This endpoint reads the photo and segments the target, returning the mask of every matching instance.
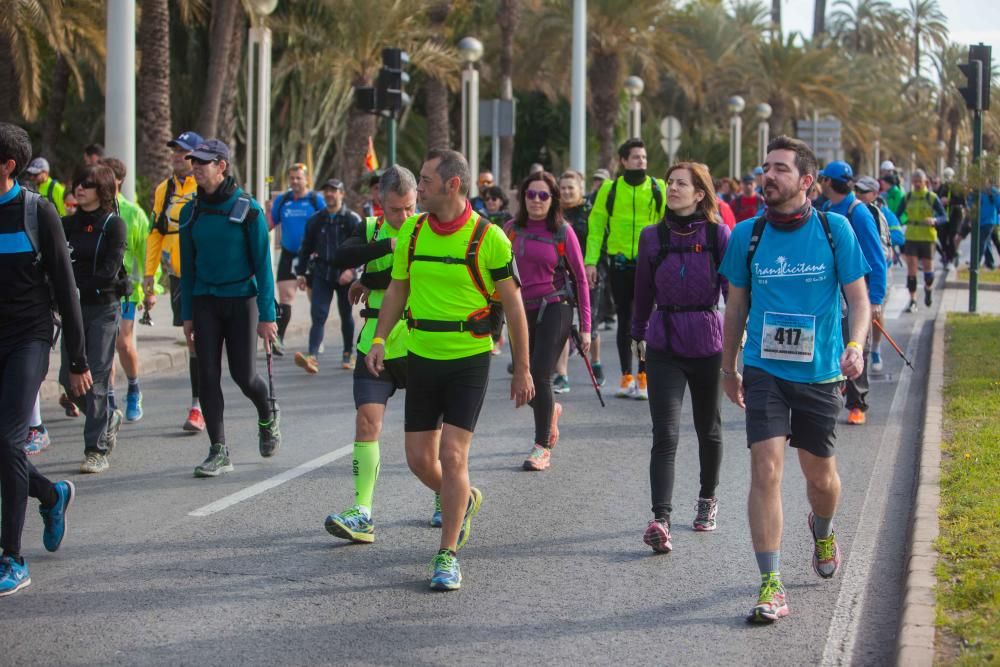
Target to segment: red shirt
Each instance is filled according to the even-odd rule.
[[[755,216],[760,208],[762,203],[761,197],[755,193],[750,196],[745,196],[741,194],[734,197],[730,204],[730,206],[737,222],[745,220]]]

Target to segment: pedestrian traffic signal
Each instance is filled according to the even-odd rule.
[[[978,111],[982,110],[982,62],[978,60],[970,60],[970,63],[962,63],[957,66],[966,78],[967,82],[967,86],[959,88],[959,92],[964,99],[968,109]]]

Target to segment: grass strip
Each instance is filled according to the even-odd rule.
[[[979,281],[989,283],[1000,283],[1000,271],[996,270],[987,270],[980,266],[979,277]],[[969,282],[969,271],[966,267],[958,270],[957,280],[963,282]]]

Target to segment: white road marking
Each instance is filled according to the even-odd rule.
[[[884,300],[883,314],[883,318],[887,320],[892,320],[897,319],[902,315],[902,311],[909,302],[909,295],[908,291],[904,285],[896,284],[891,287],[888,297]]]
[[[901,372],[868,486],[849,555],[840,574],[842,583],[830,624],[821,663],[824,667],[851,664],[868,587],[875,543],[880,532],[889,496],[886,481],[892,478],[892,468],[900,445],[902,428],[901,411],[908,398],[913,371],[904,365]],[[906,351],[907,358],[914,359],[918,346],[918,330],[925,321],[921,318],[913,322]],[[877,487],[882,493],[872,494]]]
[[[241,490],[212,503],[189,512],[187,516],[198,517],[205,517],[221,511],[238,503],[256,496],[287,482],[310,472],[351,453],[353,449],[353,444],[341,448],[306,462],[272,477]]]

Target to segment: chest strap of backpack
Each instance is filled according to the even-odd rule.
[[[207,284],[217,287],[232,285],[246,282],[255,276],[255,271],[249,225],[257,215],[251,204],[253,200],[247,193],[243,192],[237,198],[232,208],[227,211],[211,209],[204,212],[225,216],[228,222],[240,225],[244,235],[247,257],[250,273],[246,276],[238,279],[216,283],[212,283],[202,279]],[[190,232],[192,236],[193,261],[196,257],[196,247],[193,234],[195,222],[202,212],[198,205],[198,199],[194,198],[192,217],[188,224],[191,228]],[[246,201],[247,205],[243,207],[239,206],[242,201]],[[254,213],[253,218],[247,219],[250,212]]]
[[[719,282],[718,266],[720,262],[718,246],[718,223],[706,220],[705,224],[706,244],[697,243],[686,245],[672,245],[671,240],[671,231],[666,223],[662,222],[657,225],[657,234],[660,245],[659,251],[653,262],[651,273],[654,279],[657,271],[670,253],[708,254],[714,276],[713,287],[717,289]],[[657,304],[657,311],[671,313],[713,311],[718,310],[718,303],[708,304],[682,305]]]
[[[429,332],[469,332],[475,337],[489,336],[491,332],[489,312],[493,302],[480,273],[478,259],[483,237],[491,223],[479,216],[463,258],[429,256],[416,254],[416,245],[419,234],[427,218],[427,213],[418,218],[411,236],[408,251],[408,263],[411,268],[414,261],[420,261],[459,265],[465,265],[476,288],[483,296],[486,303],[485,307],[475,311],[464,321],[452,321],[421,319],[414,318],[410,310],[406,311],[406,320],[409,328]],[[495,281],[510,277],[509,267],[491,272],[491,276]]]
[[[543,236],[528,232],[512,227],[508,235],[513,247],[518,247],[517,255],[523,258],[527,239],[553,246],[556,251],[558,258],[553,274],[560,271],[563,276],[563,286],[543,296],[523,300],[526,309],[538,308],[536,323],[541,324],[547,305],[567,302],[574,306],[575,297],[568,264],[565,245],[566,231],[566,222],[551,236]],[[522,239],[519,244],[514,246],[518,238]]]

